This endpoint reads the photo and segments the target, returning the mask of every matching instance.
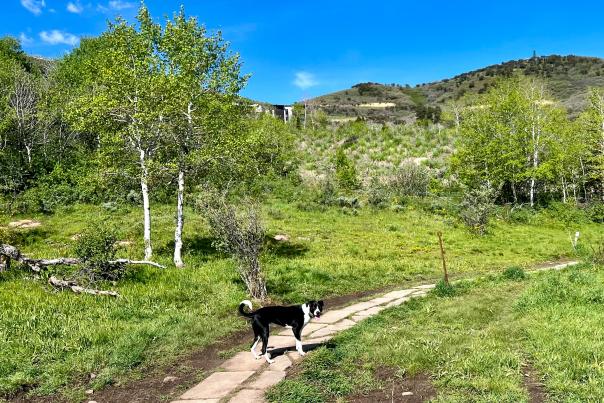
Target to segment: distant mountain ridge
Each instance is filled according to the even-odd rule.
[[[413,121],[419,118],[434,120],[438,120],[443,104],[449,100],[457,100],[465,94],[478,94],[486,91],[498,77],[505,77],[520,73],[529,76],[539,77],[545,80],[552,95],[566,107],[571,116],[576,116],[584,107],[589,87],[604,87],[604,59],[594,57],[550,55],[510,61],[457,75],[452,78],[418,85],[414,87],[396,84],[360,83],[350,88],[314,98],[310,103],[316,108],[322,110],[333,120],[347,120],[359,117],[372,121],[401,123]]]

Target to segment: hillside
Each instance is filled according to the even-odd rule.
[[[396,84],[362,83],[355,85],[351,88],[315,98],[311,101],[315,108],[322,110],[333,120],[346,120],[362,117],[373,121],[382,122],[386,121],[400,123],[412,121],[418,118],[438,120],[441,106],[448,100],[456,100],[466,94],[482,94],[499,77],[506,77],[517,74],[543,78],[547,83],[554,97],[560,100],[572,116],[576,116],[585,104],[588,87],[604,86],[604,59],[591,57],[551,55],[520,60],[514,60],[458,75],[449,79],[417,85],[413,87]]]

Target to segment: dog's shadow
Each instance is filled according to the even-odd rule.
[[[306,353],[314,350],[318,348],[323,346],[329,349],[335,348],[335,344],[331,341],[324,342],[316,343],[303,344],[303,351]],[[287,347],[280,347],[271,349],[271,348],[267,349],[267,352],[270,353],[270,357],[273,359],[284,354],[288,352],[296,352],[295,346],[289,346]]]

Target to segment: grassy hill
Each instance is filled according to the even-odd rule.
[[[572,116],[576,116],[585,104],[588,87],[604,86],[604,59],[592,57],[552,55],[527,59],[510,61],[461,74],[449,79],[417,85],[413,87],[395,84],[363,83],[357,84],[348,89],[321,96],[311,100],[315,107],[326,112],[332,120],[345,120],[358,117],[362,117],[373,121],[402,123],[412,121],[417,118],[438,119],[440,109],[445,102],[458,99],[467,94],[479,94],[484,92],[500,77],[507,77],[518,74],[541,78],[546,81],[553,96],[561,101]]]

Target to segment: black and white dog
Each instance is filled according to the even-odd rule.
[[[252,326],[254,333],[254,340],[251,351],[255,358],[258,359],[264,355],[268,363],[274,362],[267,353],[269,334],[269,326],[271,323],[283,326],[291,326],[294,335],[296,339],[296,349],[301,356],[305,354],[302,348],[301,337],[302,330],[307,323],[313,318],[321,316],[324,304],[323,301],[310,301],[301,305],[287,306],[276,306],[264,307],[252,312],[252,303],[248,300],[243,300],[239,306],[239,313],[244,316],[251,319]],[[262,354],[258,355],[255,350],[258,343],[262,338]],[[251,312],[248,313],[243,310],[246,305]]]

